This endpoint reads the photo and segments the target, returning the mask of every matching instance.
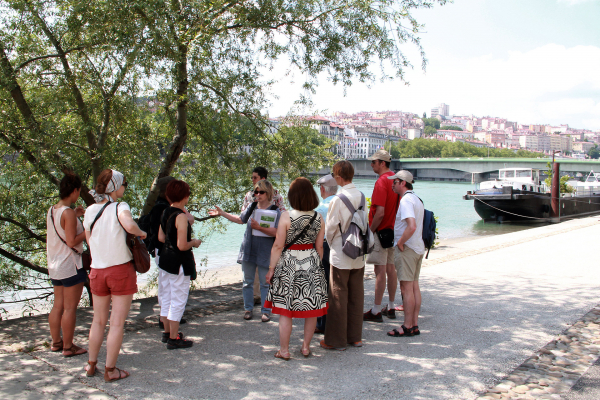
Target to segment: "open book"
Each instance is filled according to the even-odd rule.
[[[277,216],[277,212],[274,210],[266,210],[257,208],[254,212],[252,218],[258,222],[260,226],[265,228],[274,227]],[[255,236],[270,237],[269,236],[257,230],[253,229],[251,234]]]

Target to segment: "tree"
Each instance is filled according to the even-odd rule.
[[[463,131],[463,129],[457,126],[450,126],[446,125],[439,128],[442,130],[448,130]]]
[[[423,112],[423,120],[427,119],[426,112]]]
[[[432,126],[428,126],[430,125],[426,126],[425,125],[424,131],[424,135],[427,136],[433,136],[437,134],[437,130]]]
[[[436,129],[440,129],[440,121],[436,118],[424,118],[423,120],[424,126],[430,126],[435,128]]]
[[[588,151],[588,154],[591,159],[599,159],[600,157],[600,152],[597,145],[596,145]]]
[[[312,171],[333,160],[326,150],[331,145],[299,119],[284,119],[279,130],[271,135],[266,95],[270,85],[265,72],[283,57],[306,76],[305,88],[314,92],[319,74],[326,73],[334,82],[349,86],[353,81],[372,82],[376,77],[370,65],[381,64],[384,78],[404,78],[404,70],[412,66],[400,47],[411,41],[422,54],[421,65],[427,64],[418,36],[421,26],[410,12],[446,1],[404,0],[377,2],[373,0],[272,2],[239,2],[183,0],[162,1],[118,0],[91,3],[78,0],[0,0],[2,8],[0,40],[0,149],[4,157],[2,186],[0,240],[0,291],[29,288],[34,278],[43,283],[45,272],[45,212],[56,199],[57,185],[63,172],[76,172],[86,183],[81,197],[88,205],[94,201],[87,193],[102,169],[109,167],[123,171],[132,187],[125,197],[135,213],[148,211],[156,197],[155,179],[168,175],[183,176],[192,186],[191,210],[198,215],[216,203],[232,211],[239,210],[241,195],[250,185],[249,172],[255,164],[281,171],[280,182]]]

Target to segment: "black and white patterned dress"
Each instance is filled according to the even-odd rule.
[[[279,262],[275,268],[265,306],[272,309],[272,313],[294,318],[307,318],[323,316],[327,313],[328,305],[327,287],[325,277],[317,251],[313,246],[304,250],[289,249],[282,252]],[[291,224],[286,237],[286,244],[290,243],[295,236],[302,231],[309,222],[314,212],[302,212],[294,210],[290,211]],[[304,235],[295,242],[293,246],[314,244],[321,227],[321,218],[317,216]]]

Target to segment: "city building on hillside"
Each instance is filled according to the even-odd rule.
[[[445,117],[449,117],[449,106],[444,103],[441,103],[440,105],[431,109],[431,113],[430,117],[432,118],[440,116]]]
[[[477,140],[483,141],[490,144],[494,147],[503,147],[506,138],[506,134],[501,131],[489,131],[485,132],[480,132],[474,133],[474,138]]]
[[[520,147],[531,151],[539,151],[539,140],[538,136],[534,135],[523,135],[519,137]]]
[[[407,137],[409,140],[413,140],[421,137],[422,135],[422,129],[419,127],[411,127],[406,129]]]
[[[539,138],[539,150],[545,153],[549,154],[555,151],[561,151],[562,149],[561,137],[558,135],[541,135],[537,138]]]
[[[356,158],[360,158],[364,159],[369,157],[373,154],[378,150],[383,149],[385,144],[389,141],[397,142],[399,138],[395,136],[389,136],[384,134],[371,132],[362,131],[358,131],[356,134],[357,144],[358,142],[358,150]]]
[[[453,138],[451,137],[458,138],[472,140],[475,138],[473,133],[467,131],[445,130],[438,130],[437,133],[446,137],[447,138]],[[452,140],[450,141],[454,141],[456,140]]]
[[[582,153],[588,153],[590,149],[592,149],[595,145],[595,144],[591,142],[579,141],[575,141],[572,145],[572,149],[575,154],[575,152]]]

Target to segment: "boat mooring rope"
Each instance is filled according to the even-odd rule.
[[[476,197],[473,197],[474,199],[479,201],[486,205],[487,206],[502,212],[508,214],[525,218],[543,220],[548,220],[548,218],[545,218],[533,217],[521,215],[503,210],[493,206]]]

